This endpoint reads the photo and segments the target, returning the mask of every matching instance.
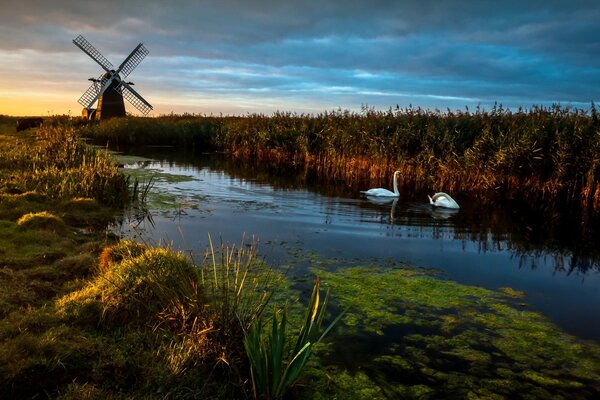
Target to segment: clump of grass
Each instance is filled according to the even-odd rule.
[[[343,313],[333,320],[327,328],[323,329],[321,327],[329,296],[329,290],[322,304],[320,302],[320,280],[318,277],[313,285],[312,293],[300,331],[293,347],[291,347],[290,338],[286,333],[287,319],[287,311],[283,309],[280,321],[274,313],[270,332],[264,330],[260,319],[254,324],[244,338],[244,345],[250,366],[254,398],[275,399],[282,398],[296,382],[299,378],[312,352],[312,347],[321,341],[343,315]]]
[[[90,212],[98,210],[99,206],[98,202],[92,198],[80,197],[76,197],[67,200],[64,205],[66,209],[70,211],[83,212]]]
[[[46,211],[41,212],[29,213],[24,215],[17,220],[17,225],[23,229],[36,230],[45,230],[60,234],[64,234],[68,232],[68,229],[64,221],[60,217]]]
[[[38,212],[48,210],[50,200],[47,196],[34,192],[24,192],[26,193],[12,194],[6,194],[4,193],[0,194],[0,219],[11,220],[15,220],[29,212]]]
[[[138,256],[122,257],[119,262],[109,261],[102,267],[100,275],[81,291],[59,302],[59,306],[77,306],[76,301],[89,302],[90,297],[97,301],[102,309],[102,321],[110,325],[154,325],[158,323],[159,315],[175,303],[180,302],[193,295],[197,272],[188,259],[182,254],[166,249],[157,248],[155,249],[146,249]],[[104,259],[118,259],[127,251],[136,252],[136,246],[120,246],[117,250],[105,256]]]
[[[112,266],[121,262],[125,259],[135,258],[143,254],[146,249],[145,245],[129,240],[122,240],[113,245],[105,247],[100,254],[99,259],[99,271],[108,271]]]
[[[171,338],[171,344],[166,347],[165,355],[173,372],[180,372],[197,365],[221,365],[242,380],[239,365],[243,360],[243,334],[262,312],[270,295],[268,289],[271,282],[265,268],[255,258],[255,250],[223,246],[220,255],[211,246],[202,265],[195,265],[190,258],[170,248],[150,248],[131,242],[123,241],[104,250],[100,257],[99,275],[81,289],[59,299],[56,303],[57,311],[69,320],[112,327],[128,326],[132,329],[149,329],[160,334],[162,338]]]

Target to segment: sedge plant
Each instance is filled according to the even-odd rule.
[[[326,328],[322,330],[322,324],[330,293],[329,289],[321,305],[320,301],[320,280],[318,276],[313,284],[312,293],[300,331],[293,347],[291,347],[291,337],[286,334],[287,318],[287,311],[285,307],[281,312],[281,321],[274,312],[270,330],[264,329],[260,319],[251,328],[244,338],[244,344],[249,362],[253,389],[254,398],[273,399],[279,399],[296,383],[312,352],[313,346],[321,341],[344,314],[340,313]]]

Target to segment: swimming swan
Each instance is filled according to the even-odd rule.
[[[438,192],[432,196],[428,196],[431,205],[435,207],[441,207],[451,209],[458,209],[460,208],[457,202],[449,195],[443,192]]]
[[[392,192],[386,189],[382,188],[376,188],[370,189],[366,191],[360,191],[368,196],[383,197],[400,197],[400,194],[398,190],[397,178],[401,174],[400,171],[395,171],[393,177],[393,187],[394,191]]]

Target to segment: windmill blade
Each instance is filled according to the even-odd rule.
[[[101,93],[101,89],[104,85],[105,81],[104,74],[101,74],[97,79],[93,81],[91,85],[83,94],[77,102],[86,108],[90,108],[94,103],[98,97]]]
[[[129,55],[120,65],[116,72],[123,78],[127,77],[135,68],[150,52],[140,43]]]
[[[129,103],[130,103],[139,110],[142,114],[147,115],[149,111],[153,109],[152,105],[151,105],[128,84],[126,82],[120,81],[120,84],[115,88],[118,92],[122,94],[123,98],[127,99]]]
[[[102,76],[95,82],[93,82],[91,87],[84,93],[78,102],[87,108],[91,108],[91,107],[105,90],[109,88],[112,82],[117,76],[113,75],[109,78],[105,78]],[[94,94],[90,93],[90,94],[85,100],[84,98],[88,92],[91,92],[92,90]],[[82,98],[85,103],[87,100],[87,104],[83,103]]]
[[[104,70],[108,72],[114,68],[112,64],[89,42],[81,35],[78,35],[73,41],[73,43],[100,65]]]

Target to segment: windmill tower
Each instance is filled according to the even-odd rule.
[[[149,52],[141,43],[129,54],[116,70],[112,64],[91,44],[80,34],[73,42],[79,48],[101,66],[104,71],[98,78],[89,78],[92,84],[77,101],[84,107],[83,115],[89,118],[104,119],[125,116],[124,97],[145,116],[153,107],[130,86],[134,83],[123,81],[146,56]],[[91,108],[98,99],[97,109]]]

